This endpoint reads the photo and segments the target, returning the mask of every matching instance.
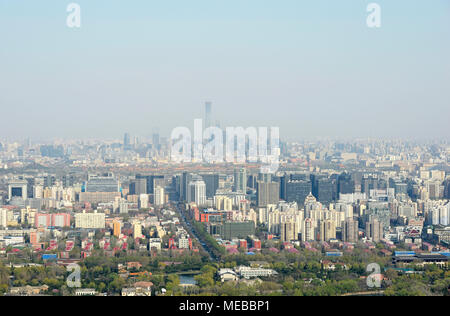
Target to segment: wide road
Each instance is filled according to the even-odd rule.
[[[212,261],[218,261],[215,255],[206,242],[200,238],[195,229],[187,218],[185,213],[184,206],[177,205],[176,207],[180,215],[181,221],[183,225],[190,235],[194,237],[198,242],[198,243],[203,250],[209,255],[209,259]]]

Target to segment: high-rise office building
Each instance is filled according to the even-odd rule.
[[[311,193],[312,189],[312,186],[311,181],[307,180],[289,180],[289,181],[285,183],[285,200],[288,202],[297,202],[299,206],[300,205],[303,205],[307,196]]]
[[[279,181],[280,183],[280,198],[283,200],[287,201],[286,191],[287,189],[287,183],[291,181],[306,181],[310,182],[310,176],[304,173],[293,173],[291,174],[285,174],[281,176]],[[308,193],[312,192],[312,188],[310,188]]]
[[[129,133],[125,133],[124,136],[123,145],[124,149],[129,149],[131,145],[131,139]]]
[[[140,179],[134,179],[130,181],[129,190],[129,194],[132,195],[136,195],[147,194],[147,183],[146,179],[142,178],[138,178]]]
[[[219,174],[215,173],[212,173],[208,174],[202,174],[200,175],[205,183],[206,187],[206,197],[209,198],[213,198],[215,195],[219,187]]]
[[[234,172],[234,191],[246,194],[247,190],[247,173],[245,168],[240,168],[242,169],[236,169]]]
[[[383,232],[384,234],[383,224],[376,219],[372,219],[370,222],[366,222],[366,237],[370,238],[373,242],[378,242],[384,237]]]
[[[250,174],[247,179],[247,186],[252,189],[256,189],[257,187],[258,175],[254,174]]]
[[[284,175],[280,177],[280,192],[279,196],[281,200],[285,200],[286,202],[286,184],[289,180],[290,182],[290,175],[286,174],[284,174]]]
[[[347,194],[354,193],[355,191],[355,181],[353,180],[351,175],[347,173],[342,173],[338,178],[338,195],[337,197],[338,199],[340,194]]]
[[[28,177],[25,179],[27,182],[27,198],[33,198],[33,190],[35,183],[35,178],[33,177]]]
[[[188,186],[188,202],[194,202],[199,206],[205,206],[206,204],[206,187],[205,183],[201,177],[199,176],[195,176],[191,181]]]
[[[210,102],[206,102],[205,105],[205,128],[211,127],[213,123],[212,118],[212,103]]]
[[[154,194],[154,188],[157,186],[165,187],[164,182],[164,176],[162,175],[145,175],[137,174],[135,178],[138,179],[145,179],[146,183],[146,194]]]
[[[180,201],[188,201],[188,190],[189,184],[192,179],[192,174],[191,174],[187,172],[183,172],[182,176],[181,174],[180,189]]]
[[[312,175],[312,194],[316,197],[318,201],[326,205],[333,202],[336,198],[337,189],[335,180],[328,178]]]
[[[343,232],[342,236],[344,242],[356,243],[358,240],[358,222],[352,219],[347,219],[344,223]]]
[[[387,187],[387,182],[383,179],[379,178],[378,174],[365,174],[362,176],[361,183],[361,192],[366,194],[369,195],[371,190],[386,189]]]
[[[164,188],[163,188],[159,186],[158,185],[155,189],[154,198],[154,205],[157,206],[161,206],[165,204],[165,193]]]
[[[258,181],[257,184],[257,205],[261,207],[266,206],[269,204],[277,204],[279,201],[279,185],[281,185],[277,182],[264,182]]]

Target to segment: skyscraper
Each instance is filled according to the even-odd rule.
[[[136,177],[136,179],[145,179],[146,183],[146,193],[149,194],[154,194],[154,188],[158,185],[160,185],[162,187],[164,187],[164,183],[163,185],[164,180],[164,176],[162,175],[143,175],[137,174]],[[155,184],[156,182],[156,186]]]
[[[205,105],[205,128],[211,127],[212,125],[212,103],[210,102],[206,102]]]
[[[188,202],[195,202],[198,206],[202,206],[206,205],[206,187],[205,183],[201,177],[199,176],[193,178],[188,187]]]
[[[297,223],[291,219],[282,220],[280,224],[280,235],[281,241],[286,242],[295,241],[293,240],[298,240],[299,232]]]
[[[311,218],[306,218],[303,223],[302,236],[302,241],[313,241],[315,240],[314,231],[314,224]]]
[[[257,205],[260,206],[266,206],[269,204],[277,204],[279,201],[279,183],[277,182],[264,182],[258,181],[257,184]]]
[[[338,178],[338,197],[336,198],[339,198],[339,194],[347,194],[354,193],[355,189],[355,182],[352,178],[350,174],[346,173],[342,173]]]
[[[307,196],[311,193],[312,187],[311,182],[307,180],[289,180],[285,185],[285,198],[287,202],[297,202],[299,206],[300,205],[303,205]]]
[[[125,133],[124,135],[124,139],[123,144],[124,148],[127,149],[130,147],[131,143],[130,137],[129,133]]]
[[[348,219],[344,222],[343,233],[343,241],[352,243],[356,243],[358,240],[358,222],[352,219]]]
[[[328,220],[321,220],[319,224],[319,240],[322,241],[328,241],[336,238],[336,225],[335,221],[326,219]]]
[[[216,192],[219,187],[219,174],[215,173],[212,173],[208,174],[201,174],[201,176],[206,186],[206,197],[209,198],[213,198],[216,193]]]
[[[164,188],[163,188],[159,186],[158,185],[155,189],[154,200],[154,205],[157,206],[161,206],[165,204],[165,195]]]
[[[183,172],[180,183],[180,201],[188,201],[188,187],[190,182],[192,178],[192,174],[191,174],[187,172]]]
[[[147,194],[147,184],[146,179],[140,178],[139,179],[135,179],[130,181],[129,190],[129,194],[132,195],[136,195]]]
[[[373,242],[378,242],[384,237],[383,234],[384,230],[383,229],[383,223],[374,218],[370,222],[366,222],[366,237],[370,238]]]
[[[316,197],[318,201],[324,204],[328,204],[332,202],[336,198],[337,188],[335,180],[329,178],[325,178],[319,175],[320,176],[312,176],[313,181],[312,182],[312,194]]]
[[[247,175],[245,167],[240,169],[236,169],[234,172],[234,186],[235,192],[240,192],[245,194],[247,191]]]

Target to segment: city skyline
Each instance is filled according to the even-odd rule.
[[[450,0],[387,0],[132,0],[0,0],[0,297],[29,296],[151,297],[165,313],[281,312],[302,297],[329,296],[450,296],[450,88]],[[330,303],[330,311],[342,306]]]

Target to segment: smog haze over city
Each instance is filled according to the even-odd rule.
[[[318,137],[345,137],[440,138],[449,135],[450,91],[447,87],[450,80],[450,3],[446,0],[426,1],[377,1],[384,9],[381,28],[366,27],[367,1],[306,1],[288,0],[212,1],[208,0],[174,1],[77,1],[82,9],[81,27],[74,30],[65,26],[67,2],[61,1],[12,1],[0,0],[0,35],[2,39],[0,80],[3,123],[0,128],[1,136],[13,139],[31,137],[38,140],[61,138],[120,138],[125,131],[148,137],[156,127],[165,136],[176,126],[191,126],[194,118],[203,117],[203,101],[214,101],[214,119],[224,126],[280,126],[283,138],[293,140]]]

